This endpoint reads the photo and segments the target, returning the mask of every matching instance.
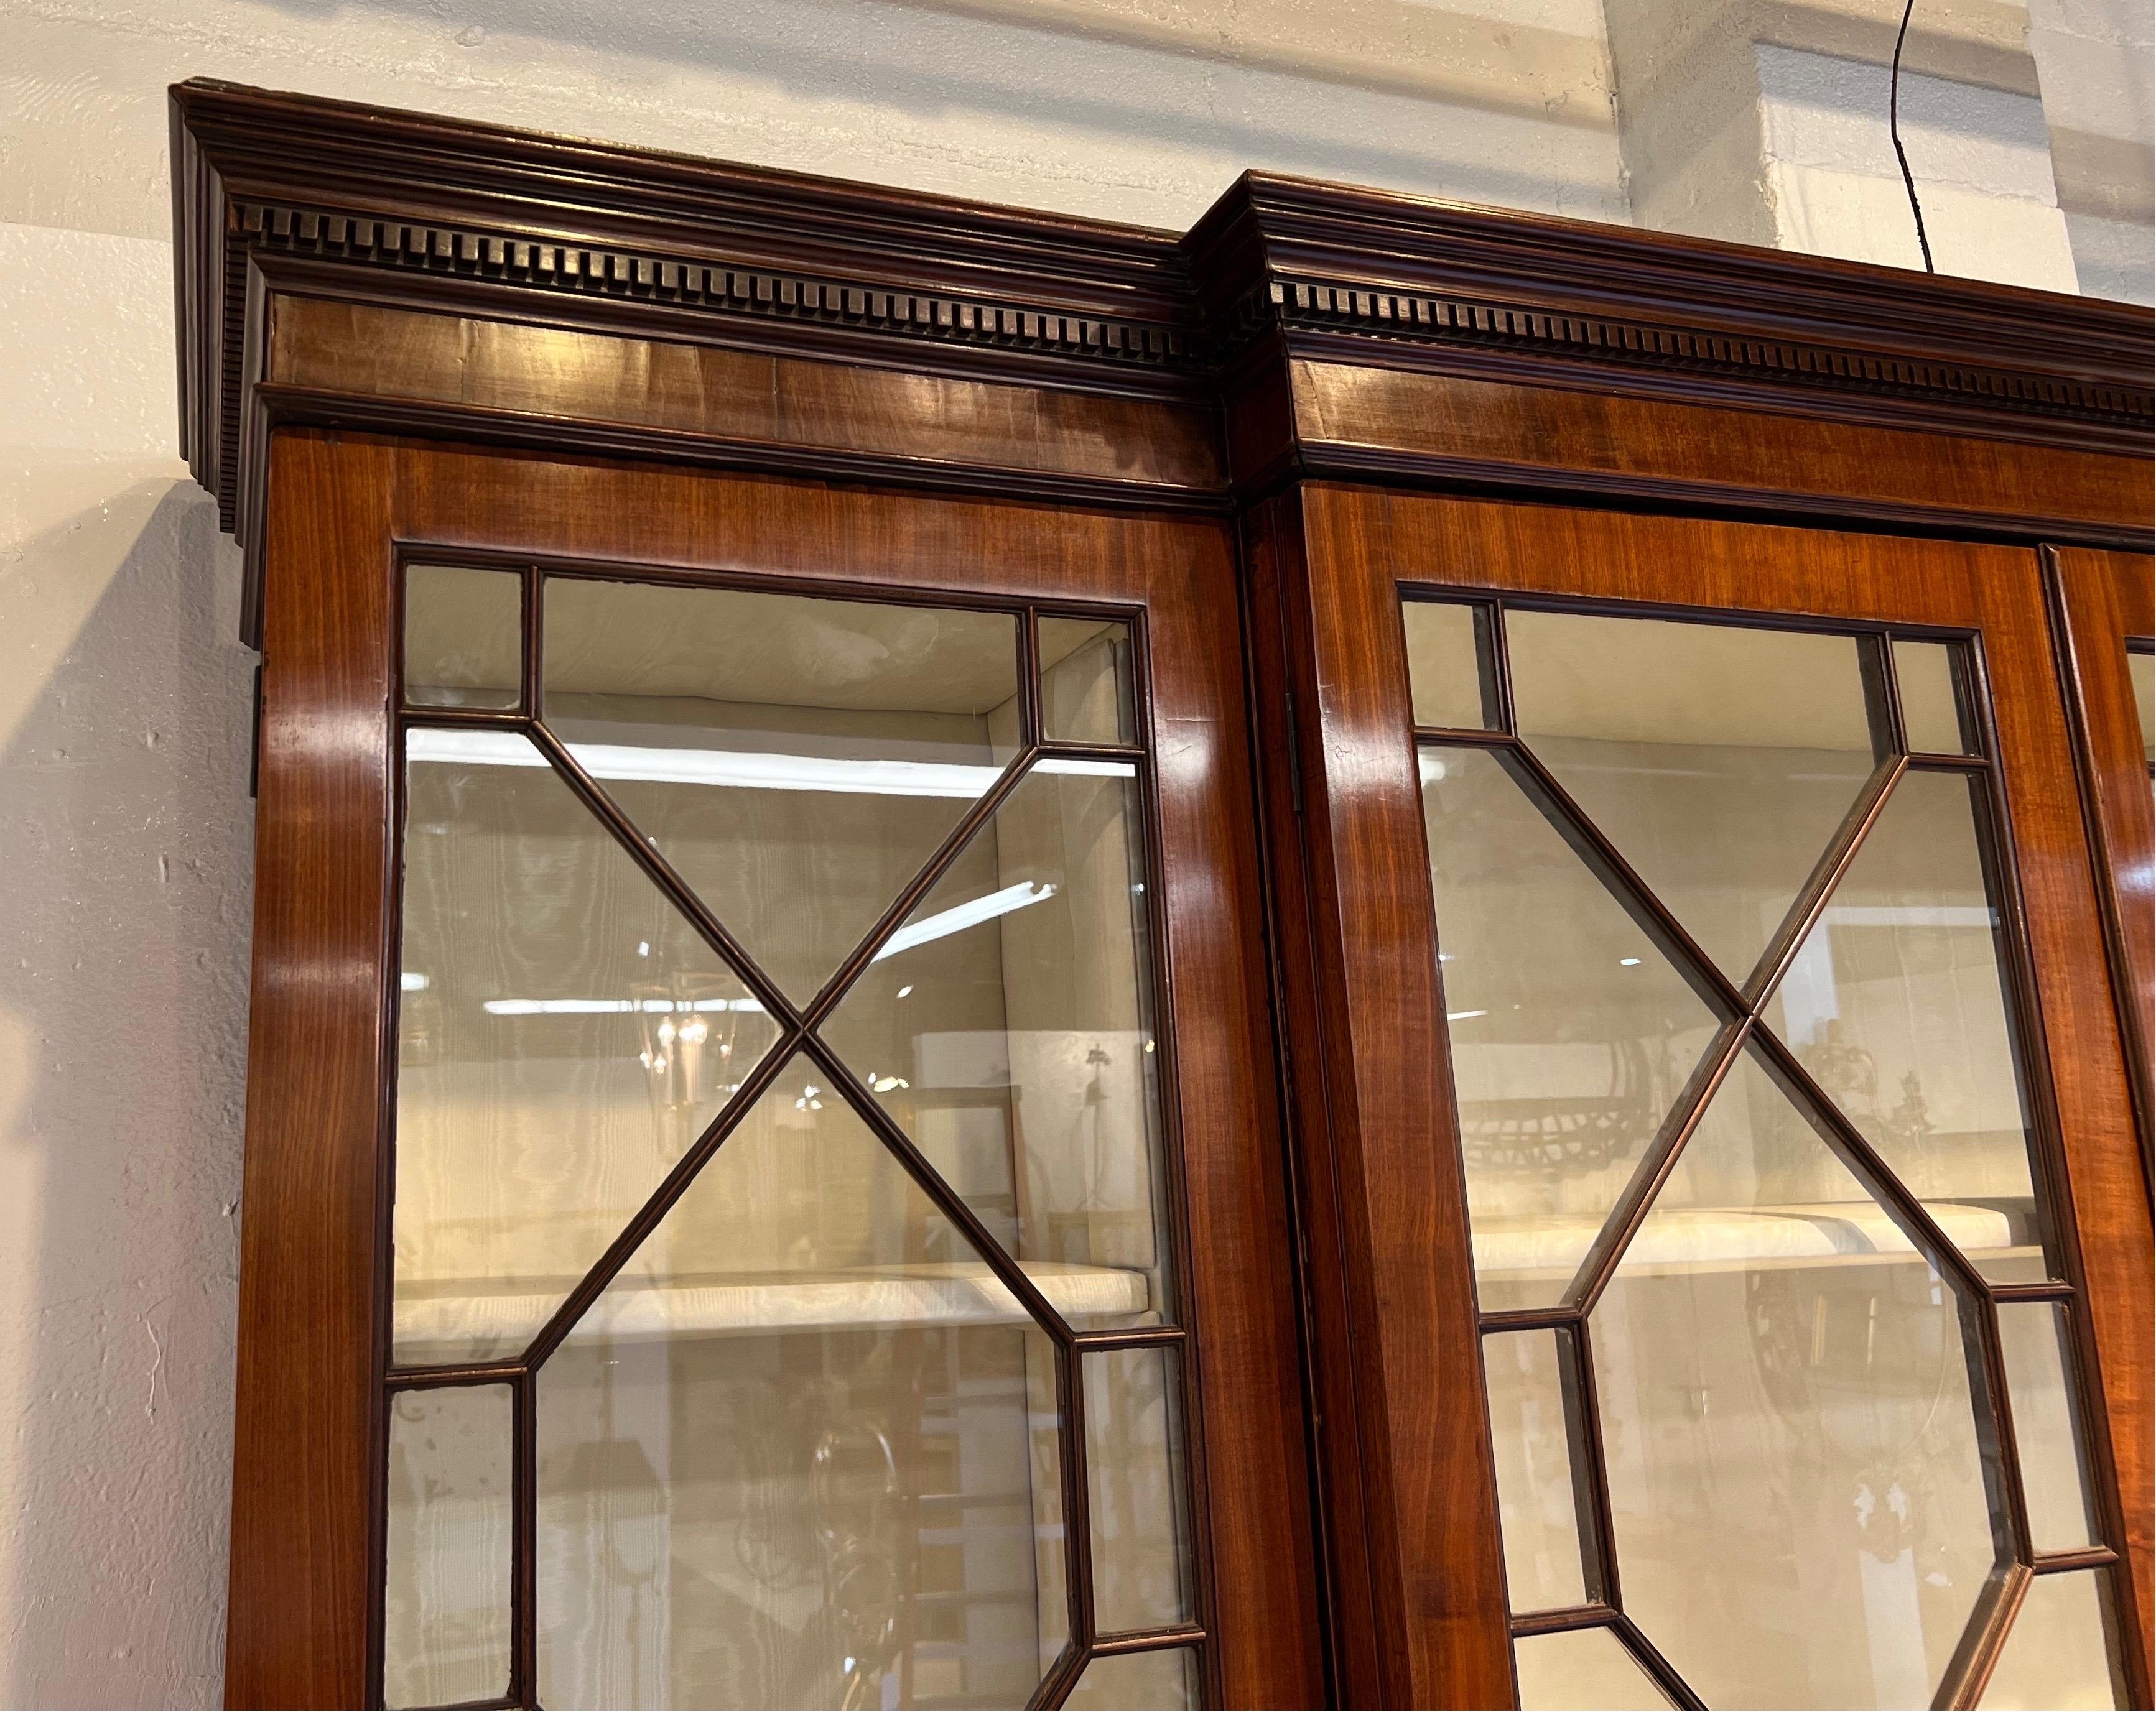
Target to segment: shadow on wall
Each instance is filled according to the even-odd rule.
[[[247,794],[251,657],[237,642],[238,560],[218,534],[214,502],[192,483],[161,475],[0,553],[0,651],[15,679],[0,686],[0,800],[8,806],[0,905],[0,1701],[9,1704],[210,1705],[220,1700],[250,893],[252,812]],[[100,469],[22,471],[26,483],[87,492]],[[87,587],[105,585],[77,628]],[[102,466],[114,488],[131,472]]]

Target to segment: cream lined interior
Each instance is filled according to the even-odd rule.
[[[1064,1641],[1059,1428],[1052,1348],[963,1231],[925,1196],[810,1059],[793,1058],[541,1373],[541,1692],[547,1704],[1011,1704],[1023,1699]],[[420,1363],[517,1351],[773,1045],[772,1019],[550,771],[461,732],[415,734],[407,841],[396,1229],[398,1357]],[[547,720],[796,1003],[813,997],[1018,751],[1016,629],[1003,615],[686,588],[549,582]],[[1057,761],[1022,782],[865,970],[824,1032],[844,1061],[1051,1304],[1080,1326],[1147,1325],[1171,1318],[1142,813],[1133,766]],[[1177,1394],[1158,1355],[1086,1371],[1097,1599],[1164,1610],[1188,1596]],[[393,1446],[393,1499],[429,1552],[390,1561],[401,1704],[424,1704],[476,1670],[471,1591],[491,1580],[489,1535],[447,1519],[453,1486]],[[1042,654],[1055,730],[1113,742],[1129,721],[1127,632],[1090,620],[1060,628]],[[436,602],[443,623],[483,619],[462,589]]]
[[[1965,1315],[1891,1212],[1835,1156],[1820,1125],[1748,1051],[1708,1105],[1589,1320],[1625,1607],[1711,1706],[1927,1704],[1996,1559]],[[1481,1308],[1557,1306],[1623,1192],[1730,1019],[1617,895],[1524,772],[1488,749],[1430,744],[1420,751],[1434,900]],[[1518,730],[1530,749],[1732,983],[1743,984],[1884,753],[1853,639],[1739,627],[1513,611],[1506,615]],[[2021,1079],[1971,786],[1958,773],[1905,775],[1784,976],[1763,1016],[1957,1248],[1994,1280],[2047,1276]],[[1586,1597],[1575,1469],[1584,1425],[1558,1332],[1493,1333],[1483,1346],[1511,1600],[1516,1612],[1576,1605]],[[2024,1479],[2045,1550],[2092,1537],[2068,1364],[2052,1320],[2001,1320]],[[1666,1702],[1607,1630],[1519,1643],[1523,1706],[1663,1705]],[[2019,1617],[2015,1648],[2068,1660],[2055,1704],[2113,1704],[2094,1600],[2046,1599]],[[1425,620],[1406,628],[1416,701],[1471,723],[1482,679],[1471,624]],[[1907,654],[1912,743],[1958,751],[1962,737],[1943,651]]]

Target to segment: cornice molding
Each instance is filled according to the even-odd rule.
[[[1255,173],[1244,176],[1186,237],[217,84],[192,82],[172,92],[184,446],[198,479],[218,495],[228,528],[246,517],[247,464],[266,438],[243,421],[263,362],[264,284],[449,315],[735,348],[996,383],[1182,401],[1209,410],[1222,378],[1260,353],[1653,397],[2051,446],[2146,454],[2156,413],[2150,311],[2125,305]]]

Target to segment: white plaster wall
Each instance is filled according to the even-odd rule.
[[[10,1704],[213,1704],[219,1690],[238,1171],[251,873],[246,712],[251,659],[236,644],[237,557],[218,535],[214,507],[173,456],[169,248],[158,241],[0,225],[0,1701]]]
[[[2079,289],[2066,222],[2058,206],[2044,110],[2036,95],[1909,72],[1905,67],[1900,83],[1900,132],[1917,187],[1934,265],[1944,272],[2064,292]],[[1909,268],[1922,266],[1914,220],[1888,127],[1889,69],[1867,62],[1761,43],[1756,49],[1767,191],[1779,247]]]
[[[2156,300],[2156,10],[2145,0],[2030,0],[2030,46],[2040,77],[2057,186],[2082,289],[2088,293],[2146,303]]]
[[[1633,217],[1649,227],[1911,268],[1923,264],[1887,121],[1891,64],[1902,8],[1895,0],[1606,0],[1605,11]],[[2061,206],[2066,142],[2051,104],[2053,85],[2095,87],[2076,98],[2094,122],[2147,139],[2148,120],[2129,111],[2146,68],[2126,64],[2118,47],[2054,29],[2045,38],[2063,69],[2041,81],[2031,11],[2019,0],[1925,0],[1914,14],[1901,79],[1900,126],[1938,271],[2057,290],[2092,290],[2126,296],[2115,271],[2081,280],[2076,261],[2090,249]],[[2133,179],[2130,144],[2088,158],[2086,177],[2114,199]],[[2147,5],[2147,0],[2035,0],[2087,24],[2086,14]]]
[[[1615,220],[1625,215],[1598,0],[800,0],[611,5],[552,0],[0,0],[0,1704],[196,1705],[219,1699],[250,884],[248,717],[252,659],[237,646],[235,557],[176,456],[165,85],[198,74],[1166,226],[1187,225],[1248,164]]]

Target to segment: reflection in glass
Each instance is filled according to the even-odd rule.
[[[1127,623],[1042,617],[1038,622],[1042,685],[1041,695],[1044,735],[1049,741],[1092,744],[1135,744],[1137,741],[1131,628]]]
[[[2006,1303],[1997,1307],[1999,1331],[2033,1547],[2038,1551],[2070,1550],[2097,1543],[2097,1524],[2082,1454],[2082,1438],[2073,1386],[2067,1310],[2061,1303]]]
[[[1022,1704],[1067,1637],[1054,1351],[1016,1301],[852,1110],[798,1057],[786,1068],[547,1365],[539,1376],[539,1693],[545,1705],[742,1706]]]
[[[512,1398],[506,1385],[396,1392],[390,1399],[383,1654],[383,1701],[389,1708],[441,1706],[503,1696],[510,1688],[512,1511]]]
[[[2156,769],[2156,654],[2143,649],[2129,649],[2127,655],[2128,672],[2148,764]]]
[[[1982,784],[1958,773],[1912,771],[1902,777],[1765,1011],[1767,1019],[1903,1183],[1927,1203],[1955,1243],[1990,1277],[2016,1257],[2033,1258],[2039,1243],[2020,1057],[2005,997],[1999,920],[1979,853],[1976,796]]]
[[[747,592],[547,578],[543,710],[547,723],[767,973],[798,1002],[814,996],[997,777],[1020,745],[1016,620],[1011,614]]]
[[[1522,1712],[1602,1712],[1602,1709],[1662,1709],[1671,1704],[1609,1629],[1598,1627],[1518,1638],[1513,1645]]]
[[[1155,1346],[1084,1353],[1082,1356],[1096,1622],[1102,1633],[1163,1627],[1191,1618],[1187,1505],[1183,1488],[1179,1359],[1173,1349]]]
[[[1589,817],[1733,982],[1745,981],[1873,771],[1878,746],[1871,722],[1858,643],[1848,637],[1566,613],[1507,611],[1506,621],[1517,730]]]
[[[395,1358],[403,1364],[501,1356],[521,1351],[777,1038],[762,1007],[522,736],[501,730],[413,730],[408,733],[395,1187]]]
[[[1964,716],[1956,649],[1946,643],[1896,639],[1892,645],[1908,750],[1921,753],[1962,754],[1975,752]]]
[[[1586,1601],[1581,1541],[1559,1335],[1550,1329],[1486,1335],[1483,1352],[1510,1610],[1520,1613],[1578,1605]]]
[[[1486,608],[1463,603],[1409,600],[1402,603],[1414,723],[1419,726],[1456,729],[1493,729],[1499,725]]]
[[[407,569],[405,587],[404,700],[408,705],[501,710],[516,709],[520,699],[521,645],[521,578],[516,573],[459,566],[415,565]]]
[[[1440,954],[1481,1305],[1483,1310],[1556,1304],[1715,1033],[1715,1016],[1491,751],[1427,746],[1419,754]]]
[[[1710,1706],[1928,1705],[1999,1555],[1970,1376],[1975,1347],[1958,1300],[1748,1051],[1721,1087],[1589,1320],[1625,1608]]]
[[[1163,1709],[1163,1712],[1178,1712],[1201,1704],[1197,1656],[1194,1649],[1185,1648],[1097,1657],[1090,1661],[1063,1704],[1070,1709],[1099,1709],[1099,1712],[1141,1712],[1141,1709]]]
[[[2069,1712],[2069,1709],[2110,1709],[2129,1705],[2118,1657],[2111,1608],[2112,1595],[2108,1575],[2099,1570],[2038,1576],[2030,1586],[1978,1705],[1987,1712]]]
[[[1133,764],[1048,757],[1038,761],[860,976],[824,1027],[824,1036],[1011,1253],[1064,1283],[1062,1305],[1082,1329],[1158,1323],[1171,1311],[1142,811]]]

